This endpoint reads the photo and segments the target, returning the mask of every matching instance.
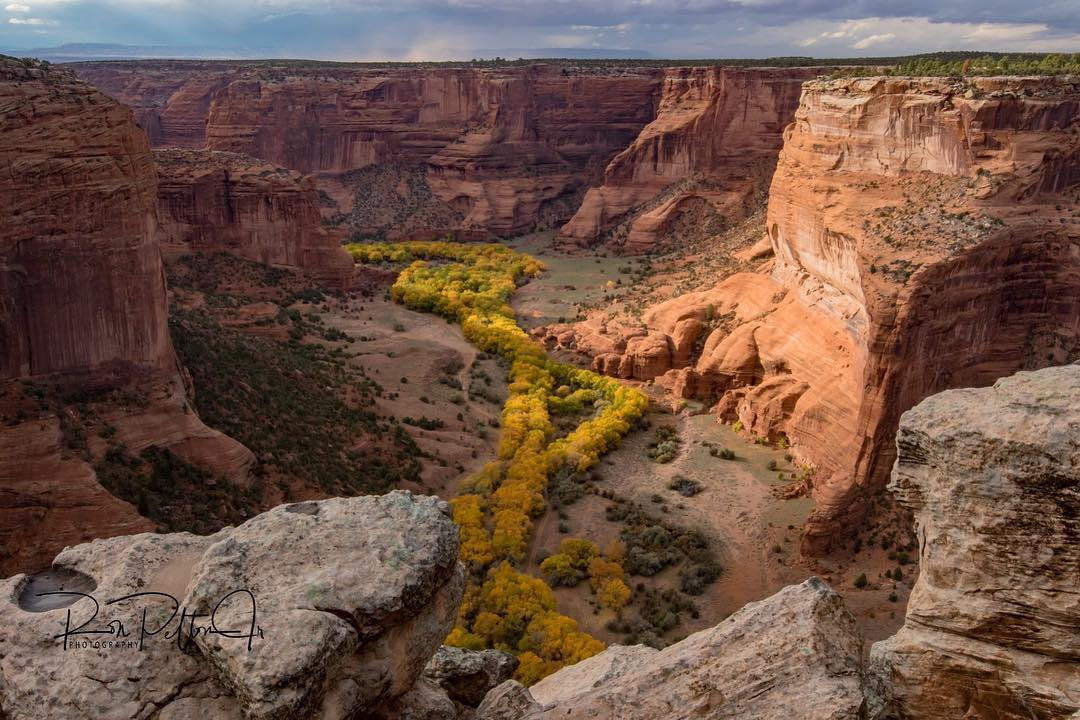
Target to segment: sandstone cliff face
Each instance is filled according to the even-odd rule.
[[[721,419],[741,422],[754,436],[787,437],[797,461],[814,465],[816,509],[806,528],[804,550],[827,553],[859,521],[873,496],[880,494],[895,456],[891,440],[900,414],[928,395],[950,387],[984,385],[1022,368],[1036,368],[1080,357],[1080,218],[1074,212],[1080,189],[1080,82],[1073,78],[976,78],[963,83],[941,78],[866,78],[807,82],[772,182],[767,215],[768,239],[775,258],[757,271],[734,274],[713,288],[665,302],[642,313],[643,330],[600,332],[590,325],[548,342],[576,342],[605,373],[660,382],[679,396],[714,400]]]
[[[154,156],[158,170],[158,239],[166,256],[198,252],[227,252],[256,262],[305,270],[323,280],[338,285],[345,283],[352,270],[353,262],[341,246],[340,236],[321,227],[318,199],[313,183],[298,173],[232,153],[188,150],[156,150]]]
[[[860,515],[868,496],[881,490],[895,456],[893,442],[899,414],[926,396],[950,387],[984,385],[1021,368],[1035,368],[1077,357],[1079,350],[1080,220],[1073,215],[1080,162],[1080,82],[1075,79],[976,79],[960,84],[948,80],[896,78],[808,83],[796,120],[789,132],[770,196],[768,230],[778,259],[772,277],[801,293],[820,286],[824,296],[805,305],[851,339],[854,351],[829,354],[836,365],[847,366],[843,385],[856,400],[796,406],[793,415],[809,416],[808,421],[787,423],[789,434],[800,447],[798,454],[818,464],[817,508],[807,527],[807,546],[826,550],[839,530]],[[819,389],[821,383],[794,375]]]
[[[425,168],[429,190],[463,217],[459,224],[506,235],[569,217],[578,195],[616,152],[625,147],[654,115],[660,72],[647,69],[611,73],[543,65],[509,68],[314,68],[204,63],[81,63],[79,75],[132,107],[156,146],[200,147],[242,153],[326,180],[332,188],[343,174],[375,164]]]
[[[328,500],[282,506],[212,536],[146,534],[106,539],[64,550],[48,570],[32,576],[18,575],[0,583],[0,614],[9,630],[0,637],[0,710],[13,720],[48,717],[81,718],[344,718],[374,711],[407,692],[454,623],[464,586],[464,570],[457,560],[457,531],[445,502],[397,491],[386,496]],[[183,635],[143,637],[143,646],[112,648],[82,647],[65,651],[56,634],[63,631],[67,611],[80,618],[92,601],[72,596],[37,596],[62,589],[92,594],[101,605],[99,621],[119,620],[138,639],[142,610]],[[209,615],[220,601],[241,588],[252,592],[223,602],[214,615],[216,626],[253,634],[249,651],[247,637],[191,632],[191,619],[167,618],[174,608],[168,599],[142,597],[107,607],[104,602],[139,592],[168,593],[188,611]],[[92,640],[122,640],[97,634]],[[210,621],[199,619],[194,624],[205,629]]]
[[[0,378],[109,373],[120,375],[168,369],[173,363],[166,321],[164,281],[154,236],[155,173],[146,138],[131,121],[130,111],[64,72],[25,68],[14,59],[0,63],[0,164],[9,169],[0,182]]]
[[[895,716],[903,718],[1068,718],[1080,709],[1080,646],[1076,642],[1080,620],[1080,414],[1080,365],[1014,374],[985,389],[950,390],[931,397],[903,415],[897,440],[898,456],[889,488],[915,513],[919,536],[921,571],[909,601],[905,625],[895,636],[872,646],[871,668]]]
[[[0,179],[0,409],[5,421],[0,433],[0,533],[5,551],[0,567],[9,571],[39,566],[66,544],[150,528],[131,505],[111,497],[98,483],[85,455],[74,453],[61,442],[67,417],[19,399],[18,386],[46,386],[68,392],[128,389],[146,400],[112,408],[109,414],[116,436],[137,450],[154,443],[241,480],[252,458],[243,446],[204,426],[187,406],[182,377],[169,339],[165,290],[159,249],[154,235],[156,179],[146,136],[134,125],[130,111],[64,71],[41,69],[0,57],[0,163],[9,170]]]
[[[629,219],[625,237],[619,238],[627,251],[640,252],[653,248],[682,207],[699,199],[730,222],[741,218],[748,195],[765,185],[773,170],[782,142],[782,131],[795,115],[802,83],[820,73],[819,68],[769,69],[702,68],[666,68],[657,115],[627,148],[614,157],[606,169],[602,184],[589,190],[575,216],[558,232],[560,241],[588,246],[626,217],[631,210],[671,189],[654,208]]]

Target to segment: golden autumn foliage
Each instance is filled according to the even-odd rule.
[[[603,644],[579,630],[573,620],[557,613],[552,593],[542,580],[517,572],[510,563],[520,561],[526,553],[534,519],[544,512],[548,476],[557,468],[569,466],[580,472],[595,464],[603,453],[612,450],[648,409],[645,395],[597,373],[556,362],[517,325],[509,300],[520,283],[545,269],[539,261],[499,244],[463,244],[448,242],[350,244],[347,249],[359,263],[407,263],[391,289],[393,299],[414,310],[436,313],[459,323],[467,340],[486,352],[498,353],[509,361],[509,396],[503,408],[497,459],[463,481],[461,495],[453,501],[454,518],[461,528],[461,558],[471,571],[471,582],[460,612],[460,623],[446,642],[464,647],[502,647],[520,654],[519,679],[529,684],[563,666],[601,651]],[[572,568],[584,577],[598,550],[591,543],[560,548]],[[573,415],[592,409],[591,416],[563,437],[557,438],[551,415]],[[621,592],[611,589],[613,604]]]
[[[618,613],[629,601],[631,594],[630,589],[621,578],[610,580],[603,585],[599,593],[601,603],[606,607]]]

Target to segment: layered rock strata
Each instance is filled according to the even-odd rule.
[[[225,252],[263,264],[303,270],[323,281],[338,285],[346,284],[354,263],[341,246],[341,234],[322,228],[317,191],[312,182],[298,173],[235,153],[188,150],[155,150],[154,157],[158,171],[158,238],[165,257],[196,252]]]
[[[557,238],[564,243],[589,246],[622,221],[626,221],[621,244],[628,253],[654,249],[681,210],[700,201],[731,224],[746,215],[745,204],[754,190],[763,188],[771,175],[782,143],[782,130],[793,118],[799,103],[801,84],[822,72],[818,68],[766,69],[743,69],[716,67],[665,68],[657,114],[628,147],[615,156],[605,169],[602,184],[589,190],[573,218],[562,227]],[[630,213],[658,196],[660,200],[644,212]]]
[[[80,76],[131,107],[157,147],[198,147],[242,153],[307,174],[315,174],[348,207],[352,201],[338,183],[348,172],[376,164],[426,169],[426,188],[461,217],[461,226],[508,235],[566,219],[576,206],[577,198],[615,153],[627,146],[654,115],[661,71],[647,68],[609,71],[550,65],[498,68],[424,68],[316,67],[170,62],[81,64],[77,68]],[[416,201],[416,189],[401,187],[406,205]]]
[[[1004,720],[1024,718],[1069,718],[1080,708],[1080,544],[1080,365],[1014,374],[985,389],[950,390],[928,398],[902,416],[897,441],[898,455],[889,488],[915,513],[920,545],[920,573],[909,600],[904,628],[892,637],[873,646],[870,660],[883,696],[891,703],[894,715],[901,718],[995,717]]]
[[[213,718],[351,717],[378,710],[407,692],[453,624],[464,587],[464,570],[457,560],[458,539],[447,505],[437,499],[396,492],[381,496],[282,505],[243,524],[209,536],[145,534],[101,540],[64,550],[44,573],[14,576],[0,584],[0,617],[9,631],[0,636],[0,708],[9,718]],[[99,604],[95,629],[117,620],[133,635],[128,638],[102,635],[69,637],[66,652],[61,637],[68,612],[81,622],[92,614],[93,600],[81,596],[40,594],[60,591],[90,594]],[[211,613],[216,627],[232,634],[192,632],[192,627],[209,628]],[[162,629],[159,635],[141,636],[144,609],[148,612],[147,631]],[[137,593],[153,593],[109,605],[105,602]]]

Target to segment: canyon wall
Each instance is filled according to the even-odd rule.
[[[317,193],[311,181],[296,172],[233,153],[191,150],[157,150],[153,153],[158,171],[158,240],[166,257],[194,252],[226,252],[260,263],[304,270],[322,281],[339,286],[347,283],[354,263],[341,246],[340,233],[326,230],[321,225]]]
[[[871,647],[871,670],[881,695],[897,718],[1070,718],[1080,710],[1080,648],[1076,641],[1080,617],[1080,446],[1080,365],[1013,374],[989,388],[950,390],[925,400],[902,416],[896,442],[899,452],[889,488],[915,513],[920,545],[920,573],[910,597],[905,624],[896,635]]]
[[[0,378],[17,378],[110,374],[121,377],[167,369],[174,364],[167,327],[164,280],[154,235],[156,173],[145,137],[132,122],[130,111],[64,72],[46,72],[6,59],[0,67],[3,97],[0,164],[9,169],[0,180],[0,335]]]
[[[702,201],[728,223],[743,219],[752,194],[763,189],[772,173],[782,142],[782,131],[792,119],[798,105],[802,83],[823,72],[821,68],[745,69],[719,67],[665,68],[657,115],[626,148],[613,158],[605,170],[602,184],[589,190],[573,218],[562,227],[557,238],[564,243],[589,246],[620,223],[626,222],[617,240],[628,252],[643,252],[654,247],[676,215],[695,200]],[[629,213],[650,200],[652,207],[628,217]]]
[[[823,72],[822,68],[744,69],[719,67],[602,69],[557,64],[505,67],[395,68],[149,61],[126,63],[84,63],[74,67],[81,77],[132,108],[156,147],[203,148],[241,153],[314,176],[339,213],[360,233],[392,232],[394,237],[466,228],[508,236],[536,229],[561,227],[561,242],[587,246],[622,222],[616,241],[634,253],[654,248],[683,212],[721,227],[741,219],[772,174],[783,132],[798,104],[800,83]]]
[[[797,461],[812,466],[816,508],[805,530],[804,550],[825,553],[852,533],[881,492],[896,454],[892,442],[900,414],[928,395],[952,387],[988,384],[1019,369],[1044,367],[1080,357],[1080,163],[1080,80],[1068,78],[873,78],[808,81],[772,180],[767,215],[770,262],[748,263],[715,286],[645,309],[640,323],[597,327],[594,321],[546,332],[548,344],[570,346],[593,357],[594,368],[616,376],[656,381],[680,397],[697,397],[712,403],[723,421],[740,421],[751,435],[787,440]]]
[[[188,405],[182,368],[178,366],[169,337],[164,277],[155,232],[156,178],[146,135],[133,123],[131,111],[63,71],[0,57],[0,163],[10,170],[0,178],[0,415],[0,535],[4,549],[0,569],[11,570],[39,566],[68,543],[150,528],[131,505],[113,497],[96,481],[91,440],[78,427],[92,404],[113,439],[136,451],[155,443],[240,481],[252,459],[246,448],[203,425]]]
[[[445,229],[439,223],[509,235],[560,222],[574,212],[579,196],[616,152],[627,146],[654,116],[661,70],[628,68],[612,71],[545,65],[499,68],[391,68],[153,61],[136,63],[85,63],[74,67],[81,77],[132,108],[156,147],[196,147],[242,153],[314,176],[347,214],[356,191],[371,192],[348,174],[373,165],[395,168],[380,189],[399,194],[403,205],[439,204],[438,221],[415,220],[416,231]],[[408,187],[409,169],[419,167],[422,188]]]

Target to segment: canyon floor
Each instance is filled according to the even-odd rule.
[[[659,638],[665,644],[715,624],[742,606],[815,574],[823,575],[843,594],[870,642],[889,636],[901,626],[908,593],[918,571],[904,558],[904,580],[896,582],[887,577],[899,563],[887,529],[866,546],[817,560],[799,559],[799,532],[814,503],[807,497],[785,497],[781,491],[797,473],[781,448],[751,442],[692,401],[676,411],[660,386],[626,380],[647,392],[654,400],[646,428],[633,431],[619,449],[605,457],[591,477],[602,494],[589,494],[558,508],[550,506],[538,521],[524,567],[539,576],[539,563],[566,537],[588,538],[602,548],[618,540],[625,524],[607,517],[612,495],[660,516],[672,526],[700,531],[711,543],[723,566],[723,575],[701,595],[687,598],[694,606],[679,613],[681,621]],[[352,294],[315,311],[326,325],[351,336],[347,349],[385,391],[376,401],[379,412],[400,419],[424,419],[425,428],[404,420],[408,433],[426,453],[420,482],[402,486],[451,498],[462,478],[493,457],[499,414],[506,388],[505,367],[464,340],[459,328],[433,315],[414,312],[388,300],[385,277],[369,297]],[[588,312],[612,311],[629,295],[642,302],[681,285],[705,283],[714,273],[688,278],[684,269],[695,248],[684,247],[652,261],[647,283],[629,283],[628,267],[639,273],[647,261],[610,254],[567,253],[553,247],[553,232],[516,237],[507,244],[544,261],[548,271],[519,288],[513,303],[521,324],[528,329],[566,321]],[[613,612],[602,607],[586,583],[554,589],[561,611],[577,619],[585,630],[609,644],[631,641]],[[648,456],[659,427],[674,427],[680,450],[672,461],[660,464]],[[652,577],[632,577],[631,587],[657,594],[679,587],[677,568],[670,567]],[[678,477],[700,485],[699,493],[687,498],[668,486]],[[733,450],[734,461],[718,456],[721,449]],[[561,352],[558,359],[581,362],[570,353]],[[855,588],[855,579],[864,573],[866,586]],[[736,261],[719,262],[716,273]]]

